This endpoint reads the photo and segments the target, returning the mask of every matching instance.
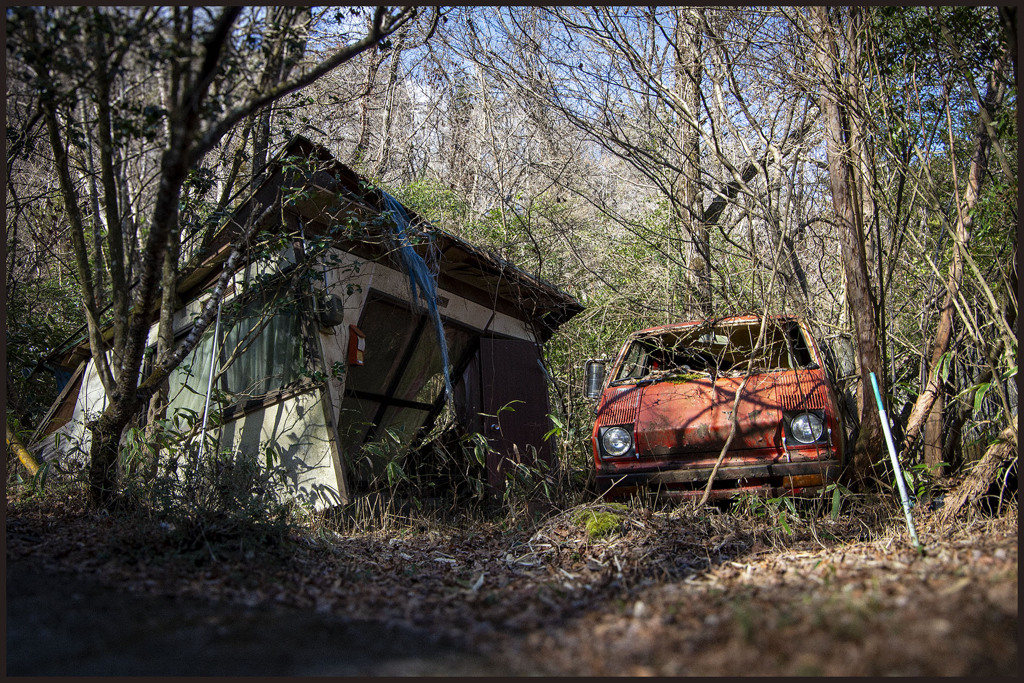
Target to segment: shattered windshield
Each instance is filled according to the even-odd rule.
[[[718,326],[702,325],[658,332],[640,337],[633,341],[616,374],[613,384],[644,381],[678,380],[721,375],[744,374],[752,357],[751,372],[768,372],[789,370],[800,367],[809,367],[813,362],[809,346],[797,322],[784,320],[769,322],[765,334],[765,339],[755,353],[760,325],[758,321]]]

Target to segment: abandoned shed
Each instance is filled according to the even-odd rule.
[[[287,473],[289,493],[318,509],[349,501],[355,489],[381,474],[383,452],[405,453],[447,407],[464,432],[485,434],[495,452],[487,457],[488,484],[501,487],[505,462],[512,457],[537,457],[554,466],[552,447],[543,438],[550,426],[547,378],[538,346],[582,308],[571,296],[427,222],[336,160],[327,149],[299,136],[292,140],[228,219],[200,242],[183,244],[178,292],[182,305],[175,315],[175,336],[187,335],[236,239],[261,233],[246,263],[236,272],[215,324],[171,376],[168,415],[197,421],[214,406],[209,428],[223,448],[272,450]],[[42,459],[81,457],[89,448],[88,420],[103,410],[107,402],[84,339],[56,352],[49,363],[73,374],[37,431],[32,444]],[[157,312],[149,339],[156,346]]]

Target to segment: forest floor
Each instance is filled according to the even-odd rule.
[[[791,511],[783,505],[744,505],[742,510],[682,504],[665,508],[583,506],[519,524],[481,521],[456,525],[409,520],[380,531],[339,534],[326,524],[291,532],[284,542],[256,548],[223,541],[184,549],[160,530],[89,511],[77,502],[16,493],[8,485],[6,537],[7,674],[180,675],[794,675],[1017,676],[1018,666],[1018,509],[1015,501],[998,516],[975,514],[951,527],[940,527],[935,514],[921,506],[913,515],[924,552],[911,546],[898,505],[849,499],[834,518],[825,502]],[[589,536],[582,517],[602,509],[618,515],[619,529],[600,540]]]

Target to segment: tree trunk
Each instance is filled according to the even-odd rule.
[[[924,426],[924,461],[932,474],[943,477],[946,473],[945,469],[941,464],[943,460],[943,420],[945,401],[945,383],[940,381],[936,385],[936,394],[931,409],[928,414]]]
[[[856,188],[848,134],[844,126],[840,101],[849,97],[849,93],[842,91],[834,75],[838,70],[838,51],[833,30],[825,7],[812,7],[811,12],[817,26],[818,56],[824,86],[820,102],[825,120],[828,167],[843,265],[847,283],[846,296],[853,319],[857,342],[860,382],[858,405],[860,428],[853,452],[854,476],[861,481],[871,476],[874,465],[881,459],[883,447],[881,423],[870,394],[871,390],[870,373],[874,372],[885,396],[885,377],[882,371],[876,324],[876,301],[868,279],[862,218],[855,201],[860,195]]]
[[[381,55],[375,51],[366,56],[368,61],[364,88],[360,101],[360,111],[359,134],[355,148],[353,152],[353,156],[357,162],[364,162],[369,146],[370,122],[370,104],[372,93],[376,80],[376,75],[382,61]]]
[[[676,54],[675,77],[676,114],[679,144],[679,168],[674,195],[674,211],[685,247],[684,259],[685,267],[682,283],[682,307],[687,317],[709,317],[712,313],[710,235],[708,224],[702,220],[702,194],[700,184],[700,135],[698,127],[700,107],[700,89],[704,71],[701,47],[701,9],[676,8],[675,13],[676,22],[675,31]]]
[[[884,269],[882,260],[884,250],[874,189],[876,185],[875,166],[871,147],[870,122],[864,118],[866,95],[861,85],[861,76],[848,68],[844,73],[845,89],[849,94],[851,105],[844,108],[843,115],[849,128],[848,136],[852,166],[854,210],[857,214],[861,241],[863,245],[866,282],[874,297],[875,332],[879,357],[876,373],[880,382],[889,377],[886,349],[885,288]],[[860,8],[852,7],[847,27],[846,40],[854,64],[861,63],[866,49],[864,44],[865,18]],[[873,401],[865,395],[869,411]]]
[[[90,451],[90,464],[88,473],[89,485],[89,500],[94,507],[109,508],[115,499],[118,479],[118,463],[120,438],[130,419],[131,413],[124,408],[125,401],[112,402],[96,422],[91,426],[92,440]]]
[[[180,254],[180,232],[172,231],[168,241],[168,246],[164,261],[161,287],[162,293],[155,363],[162,363],[174,347],[174,313],[181,306],[177,295],[178,265]],[[155,434],[159,419],[164,418],[169,398],[169,381],[165,378],[149,400],[146,431],[147,437],[152,438]],[[155,474],[157,464],[155,456],[147,468],[150,473]]]
[[[391,61],[389,65],[381,127],[381,138],[377,156],[373,168],[372,175],[379,176],[386,171],[389,161],[390,150],[393,143],[390,135],[396,98],[396,86],[401,57],[404,45],[404,35],[399,35],[392,48]]]

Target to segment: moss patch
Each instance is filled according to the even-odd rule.
[[[577,511],[573,516],[573,523],[584,526],[589,537],[595,539],[603,538],[617,533],[622,529],[623,517],[621,513],[627,510],[626,506],[618,504],[606,504],[611,510],[598,510],[586,509]]]
[[[694,373],[686,373],[674,374],[668,377],[667,382],[674,384],[679,384],[691,382],[703,378],[707,378],[709,377],[708,373]]]

